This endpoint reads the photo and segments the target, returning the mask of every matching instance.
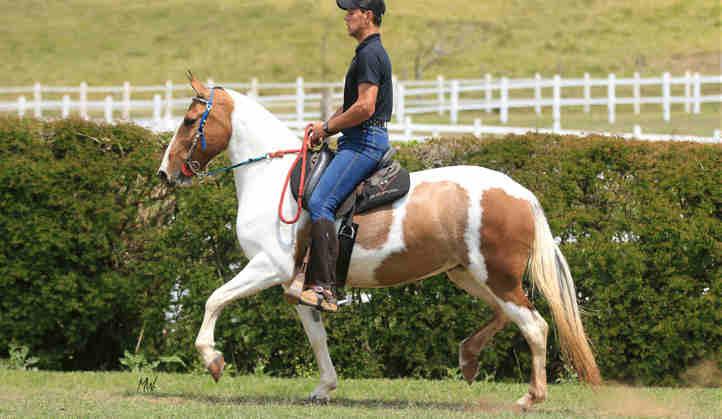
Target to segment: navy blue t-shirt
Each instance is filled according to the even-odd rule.
[[[355,55],[351,63],[345,79],[343,111],[347,111],[358,99],[358,85],[362,83],[369,83],[379,86],[374,115],[370,118],[388,122],[391,118],[393,103],[392,72],[390,59],[381,42],[379,34],[372,34],[366,38],[357,46]]]

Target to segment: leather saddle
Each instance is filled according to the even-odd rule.
[[[339,207],[336,212],[336,219],[343,219],[338,233],[339,247],[338,257],[336,263],[336,290],[344,289],[349,269],[350,260],[359,226],[353,222],[353,215],[367,211],[392,202],[402,197],[408,193],[410,186],[410,179],[409,172],[401,166],[399,162],[392,160],[396,152],[395,148],[389,148],[378,164],[373,174],[361,182]],[[319,151],[310,151],[307,160],[305,183],[302,207],[308,209],[308,203],[324,172],[336,154],[324,142]],[[296,300],[301,292],[308,273],[306,269],[310,255],[308,247],[305,254],[304,261],[298,269],[291,284],[286,292]],[[291,173],[291,189],[293,196],[297,201],[299,191],[302,161],[300,159]]]
[[[336,211],[336,218],[362,213],[397,200],[408,193],[410,182],[409,172],[401,166],[399,162],[392,160],[397,151],[391,146],[379,162],[373,174],[359,184],[355,189],[344,201]],[[310,151],[308,155],[303,199],[302,204],[303,208],[308,209],[308,203],[322,175],[336,154],[324,142],[319,151]],[[298,199],[301,171],[301,159],[293,169],[291,177],[291,188],[294,198]]]

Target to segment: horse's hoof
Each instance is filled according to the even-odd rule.
[[[219,354],[208,366],[207,368],[213,378],[215,382],[218,382],[222,374],[225,364],[223,355]]]
[[[478,361],[473,360],[465,364],[461,367],[461,371],[466,382],[470,385],[473,383],[479,371],[479,366]]]
[[[515,408],[518,409],[517,412],[527,412],[532,407],[533,401],[534,403],[532,395],[528,393],[522,397],[518,400],[517,400],[515,404]]]
[[[330,396],[326,395],[327,396],[311,395],[308,400],[309,404],[319,405],[326,405],[328,404],[330,400]]]

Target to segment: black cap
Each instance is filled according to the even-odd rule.
[[[337,0],[337,4],[339,8],[346,10],[353,9],[361,9],[370,10],[374,12],[377,17],[381,17],[385,12],[386,8],[384,0]]]

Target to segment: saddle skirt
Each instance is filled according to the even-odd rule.
[[[341,218],[350,215],[362,213],[378,207],[395,201],[408,193],[410,185],[409,172],[393,159],[396,150],[392,147],[384,154],[373,174],[361,182],[339,207],[336,212],[336,218]],[[320,150],[316,152],[309,152],[307,163],[304,192],[302,203],[303,208],[308,209],[308,203],[323,173],[336,154],[324,143]],[[300,159],[293,169],[291,177],[291,188],[294,198],[298,199],[302,163]]]

